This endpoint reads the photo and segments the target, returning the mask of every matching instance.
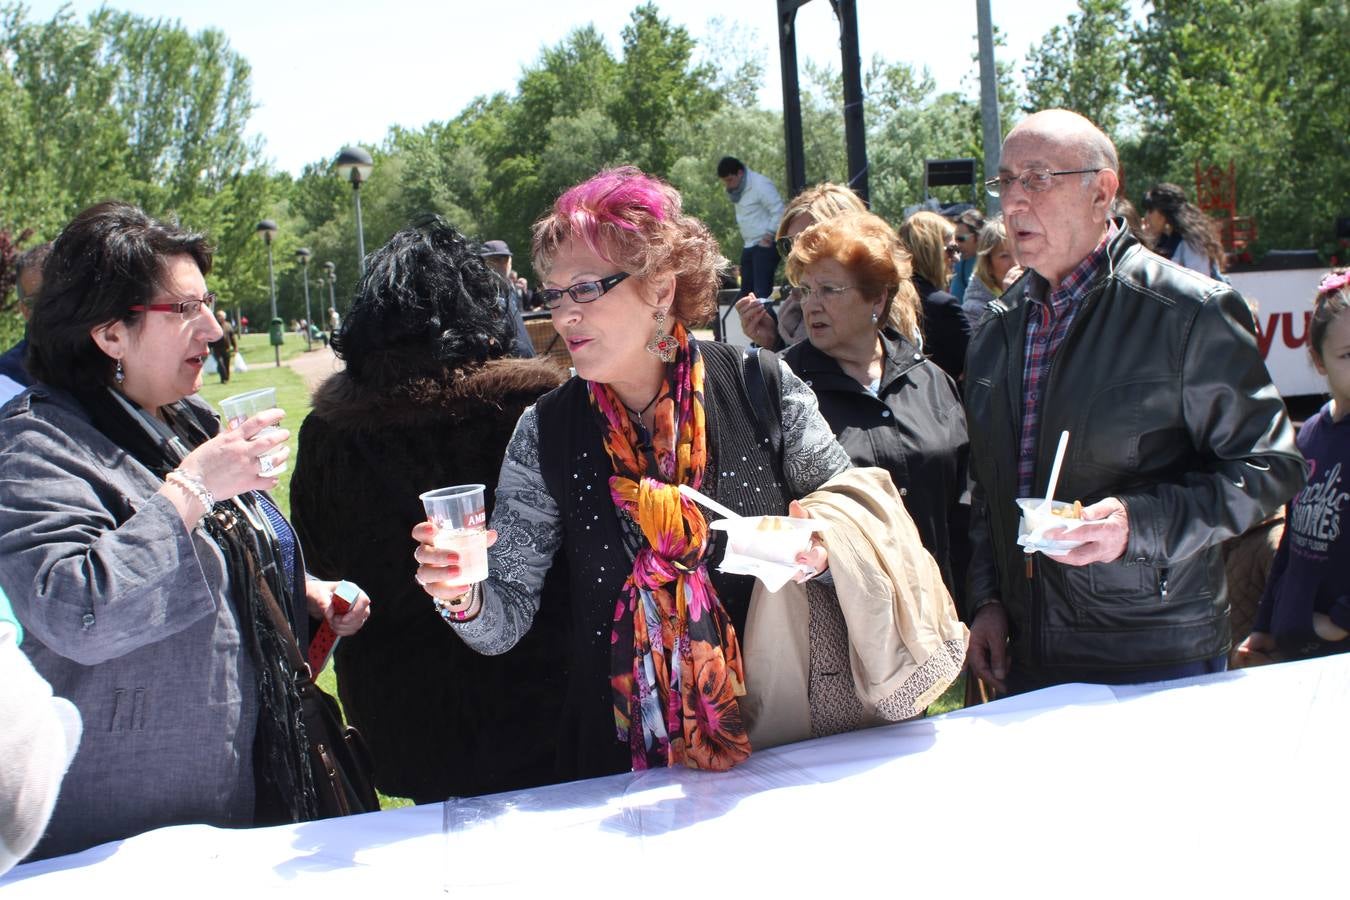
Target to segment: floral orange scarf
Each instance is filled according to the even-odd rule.
[[[614,503],[634,520],[644,539],[617,602],[611,639],[611,684],[618,737],[630,746],[633,770],[681,763],[691,768],[725,770],[746,758],[751,750],[737,699],[745,693],[743,663],[735,630],[707,574],[708,527],[701,509],[677,491],[681,483],[701,488],[707,457],[703,385],[704,367],[695,342],[679,324],[672,332],[680,348],[655,402],[654,434],[647,436],[607,385],[590,382],[590,399],[601,420],[606,450],[615,471],[609,483]]]

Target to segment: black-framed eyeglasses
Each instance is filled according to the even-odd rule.
[[[130,306],[129,310],[137,312],[144,312],[149,311],[179,314],[184,321],[190,321],[201,314],[203,310],[209,312],[213,310],[217,297],[214,292],[207,292],[199,298],[181,299],[175,302],[164,303],[139,304]]]
[[[1078,174],[1096,173],[1102,171],[1103,167],[1064,170],[1052,171],[1044,168],[1030,169],[1016,176],[1004,175],[986,181],[985,186],[989,196],[998,197],[1017,181],[1027,193],[1040,193],[1049,190],[1053,183],[1052,179],[1058,176]]]
[[[561,300],[564,295],[570,295],[574,302],[581,304],[593,302],[630,276],[628,272],[620,272],[597,281],[579,282],[562,289],[543,288],[537,294],[544,307],[550,310],[556,310],[561,304]]]
[[[776,239],[776,246],[780,257],[785,258],[790,255],[795,242],[795,236],[784,236]]]

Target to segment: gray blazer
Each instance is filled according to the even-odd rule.
[[[219,548],[199,528],[189,533],[171,503],[156,494],[164,482],[101,434],[69,393],[39,385],[0,412],[0,581],[27,633],[22,648],[56,694],[74,702],[85,724],[83,739],[65,781],[47,835],[34,856],[58,855],[169,824],[200,822],[235,826],[252,824],[254,805],[252,749],[259,708],[257,671],[241,635],[240,622],[229,596],[225,563]]]

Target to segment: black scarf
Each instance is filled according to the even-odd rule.
[[[260,710],[253,756],[257,789],[256,818],[258,824],[305,821],[318,817],[313,773],[307,758],[307,738],[301,714],[301,701],[284,642],[295,639],[280,632],[267,613],[266,604],[275,602],[287,617],[295,596],[291,581],[286,577],[276,539],[255,496],[246,494],[215,504],[202,521],[202,528],[221,550],[229,573],[232,602],[239,616],[246,643],[258,671]],[[219,424],[213,416],[181,401],[160,408],[165,422],[151,416],[111,388],[100,387],[72,392],[101,433],[163,480],[191,450],[218,433]]]

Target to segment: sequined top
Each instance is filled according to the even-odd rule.
[[[483,612],[468,623],[449,623],[471,647],[484,654],[500,654],[510,649],[529,628],[538,609],[541,585],[564,536],[558,506],[546,486],[540,469],[538,424],[534,406],[524,412],[509,443],[499,479],[491,526],[498,534],[497,543],[489,550],[489,577],[484,585]],[[849,458],[834,438],[833,432],[818,410],[815,394],[784,364],[780,364],[782,399],[783,469],[792,495],[799,497],[812,492],[831,477],[850,466]],[[595,486],[595,490],[608,490],[608,484]]]

